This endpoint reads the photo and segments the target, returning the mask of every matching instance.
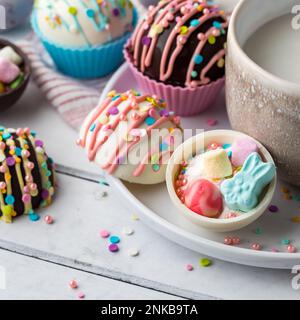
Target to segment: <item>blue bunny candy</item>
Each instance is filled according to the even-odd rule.
[[[241,171],[236,174],[233,178],[224,181],[221,185],[221,193],[223,194],[226,203],[230,209],[248,212],[258,204],[259,198],[264,188],[271,182],[275,175],[276,171],[274,164],[270,163],[266,163],[262,161],[258,153],[255,152],[250,154],[245,161]]]

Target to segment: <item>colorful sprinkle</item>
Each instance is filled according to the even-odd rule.
[[[100,232],[100,236],[103,238],[108,238],[110,236],[110,232],[107,230],[101,230]]]
[[[281,244],[285,245],[289,245],[290,244],[290,240],[286,239],[282,239],[284,240],[281,240]]]
[[[146,46],[150,46],[151,42],[152,39],[150,37],[144,36],[142,39],[142,44]]]
[[[78,293],[78,298],[80,299],[84,299],[85,298],[85,294],[83,292],[79,292],[81,293]]]
[[[279,209],[276,205],[273,205],[269,206],[269,211],[273,213],[280,211],[279,210]]]
[[[134,235],[134,230],[128,227],[124,227],[122,231],[122,233],[128,236],[132,235],[133,233]]]
[[[39,220],[40,218],[40,216],[39,215],[35,213],[31,213],[30,215],[29,213],[29,218],[30,220],[35,222]]]
[[[158,164],[154,164],[153,163],[152,168],[154,172],[158,172],[160,169],[160,165]]]
[[[194,57],[194,60],[195,64],[201,64],[202,63],[204,59],[202,55],[198,54]]]
[[[297,251],[295,246],[290,244],[290,245],[287,246],[287,251],[290,253],[295,253]]]
[[[207,125],[212,126],[216,126],[218,124],[218,120],[214,119],[209,119],[206,121]]]
[[[129,248],[127,252],[129,256],[134,257],[139,255],[139,253],[138,249],[134,248]]]
[[[211,265],[212,263],[212,261],[210,259],[206,258],[201,258],[199,262],[200,266],[205,267],[207,267]]]
[[[140,219],[138,215],[134,214],[131,215],[131,220],[135,221],[139,221]]]
[[[209,45],[210,43],[212,45],[216,43],[216,38],[214,36],[210,35],[208,38]]]
[[[291,219],[292,222],[295,223],[299,223],[300,221],[300,217],[298,216],[293,216]]]
[[[186,265],[186,270],[189,271],[193,271],[194,269],[193,265],[189,264]]]
[[[255,234],[260,235],[262,234],[262,229],[258,227],[258,229],[257,227],[254,231]]]
[[[153,125],[156,121],[153,117],[148,117],[145,119],[145,123],[149,126]]]
[[[72,279],[69,283],[70,288],[75,289],[79,288],[78,287],[78,284],[76,280],[74,279]]]
[[[117,236],[111,236],[110,239],[109,239],[112,244],[116,244],[120,242],[120,238]]]
[[[119,248],[117,244],[110,244],[108,248],[110,252],[118,252],[119,250]]]
[[[48,215],[46,216],[45,216],[44,220],[46,223],[47,224],[53,224],[54,220],[52,216]]]
[[[190,26],[193,27],[195,27],[199,25],[200,24],[199,20],[195,19],[194,19],[190,22]]]
[[[261,245],[257,243],[253,243],[251,246],[252,251],[253,250],[259,251],[263,248],[262,247]]]

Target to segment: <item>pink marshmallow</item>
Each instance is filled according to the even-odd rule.
[[[20,74],[20,70],[18,66],[14,64],[9,60],[6,58],[0,57],[0,82],[2,82],[6,84],[8,84],[15,80]]]
[[[232,150],[232,155],[231,159],[232,163],[235,167],[243,166],[243,165],[245,161],[251,153],[256,152],[258,153],[258,148],[255,142],[252,140],[248,138],[241,138],[237,140],[232,144],[231,152]]]

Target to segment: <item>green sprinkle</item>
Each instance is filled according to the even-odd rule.
[[[262,234],[262,229],[260,228],[256,228],[254,231],[254,233],[258,235]]]
[[[207,258],[203,258],[199,260],[199,262],[200,266],[205,267],[207,267],[211,265],[212,263],[213,262],[209,259]]]
[[[293,200],[298,201],[300,201],[300,195],[298,194],[293,196]]]
[[[285,245],[289,245],[290,244],[290,240],[286,239],[283,239],[281,242],[281,244]]]

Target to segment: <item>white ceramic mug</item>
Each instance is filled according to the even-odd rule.
[[[244,132],[258,140],[269,150],[274,158],[282,179],[293,184],[300,186],[300,84],[290,82],[280,78],[266,71],[249,58],[242,48],[251,35],[266,23],[282,15],[291,13],[293,7],[300,4],[299,0],[242,0],[235,9],[231,18],[228,36],[228,53],[226,65],[226,96],[228,113],[231,125],[236,130]],[[299,42],[300,40],[300,29],[299,31]]]

